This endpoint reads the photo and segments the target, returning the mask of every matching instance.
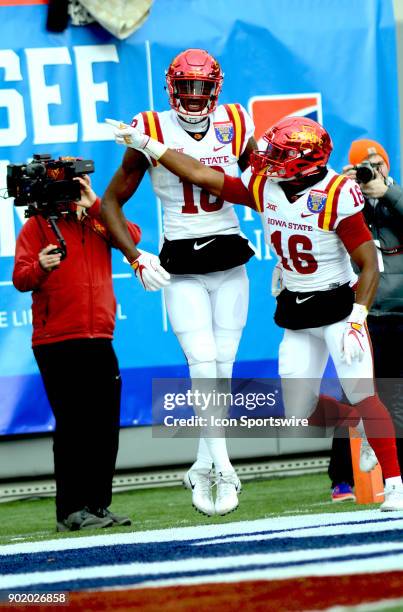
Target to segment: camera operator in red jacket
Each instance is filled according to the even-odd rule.
[[[46,216],[38,215],[30,218],[23,227],[17,239],[13,283],[19,291],[32,291],[33,335],[33,350],[56,422],[53,445],[55,470],[57,530],[62,531],[132,524],[128,517],[117,516],[108,509],[112,496],[112,482],[118,448],[120,417],[121,380],[118,363],[112,344],[115,321],[116,302],[113,290],[111,264],[111,239],[100,217],[100,201],[92,190],[89,177],[77,178],[81,186],[81,201],[69,206],[58,218],[57,225],[66,243],[67,257],[63,257]],[[140,229],[134,223],[128,223],[129,233],[136,244],[140,239]]]

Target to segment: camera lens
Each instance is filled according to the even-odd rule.
[[[26,166],[26,175],[32,178],[37,178],[44,177],[46,174],[46,167],[43,163],[32,161],[34,162],[32,162]]]
[[[375,173],[372,167],[365,165],[366,166],[362,165],[356,168],[356,178],[357,182],[362,183],[364,184],[369,182],[375,178]]]

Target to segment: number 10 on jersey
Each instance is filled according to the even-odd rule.
[[[181,212],[185,214],[199,214],[199,209],[194,200],[194,195],[198,190],[200,193],[200,208],[205,212],[214,212],[220,210],[223,206],[224,201],[220,197],[216,197],[210,202],[211,195],[207,190],[201,189],[193,184],[179,179],[183,186],[183,194],[184,204]],[[223,168],[218,166],[211,166],[211,168],[223,173],[225,172]]]

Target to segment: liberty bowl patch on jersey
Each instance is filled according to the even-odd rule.
[[[225,122],[214,122],[214,126],[216,137],[219,142],[223,144],[227,144],[233,141],[234,133],[234,128],[232,122],[227,121]]]
[[[327,197],[328,193],[318,190],[311,190],[308,196],[307,205],[310,212],[315,213],[320,213],[324,208],[326,204]]]

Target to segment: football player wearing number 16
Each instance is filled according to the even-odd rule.
[[[149,172],[155,194],[161,199],[164,216],[164,240],[159,262],[170,275],[170,284],[163,290],[170,322],[188,362],[193,385],[226,384],[232,375],[232,369],[248,310],[248,281],[245,264],[254,253],[246,240],[240,236],[240,226],[232,204],[219,197],[213,197],[205,190],[179,179],[160,164],[145,150],[137,151],[129,146],[119,168],[106,191],[103,201],[104,220],[117,246],[136,267],[136,254],[127,231],[121,208],[136,190],[146,170]],[[174,59],[168,69],[166,79],[171,110],[162,112],[141,112],[133,118],[132,125],[154,139],[164,150],[168,146],[186,153],[205,164],[234,177],[246,167],[250,152],[257,146],[253,136],[254,124],[240,104],[216,105],[224,77],[217,61],[203,49],[187,49]],[[237,508],[240,482],[229,460],[225,438],[212,430],[202,432],[196,461],[186,475],[184,482],[192,491],[193,506],[205,514],[225,514]],[[217,496],[214,504],[211,491],[211,470],[213,462],[217,478]],[[118,132],[117,143],[127,144],[119,122],[107,120]]]
[[[284,287],[278,296],[275,320],[285,331],[279,354],[279,369],[282,379],[285,408],[289,415],[310,417],[313,425],[319,424],[312,420],[318,412],[317,405],[320,383],[330,353],[346,396],[352,406],[348,407],[350,416],[358,421],[362,417],[366,434],[382,468],[385,484],[385,500],[381,506],[384,511],[403,510],[403,486],[397,459],[394,427],[388,412],[376,393],[373,380],[373,367],[369,336],[365,323],[366,316],[375,294],[379,276],[376,251],[361,212],[364,202],[359,186],[354,181],[331,170],[326,165],[332,150],[332,142],[326,130],[316,122],[300,117],[288,117],[279,121],[264,134],[260,148],[251,154],[251,167],[245,171],[240,179],[222,175],[191,158],[171,150],[135,129],[122,131],[129,145],[145,152],[183,179],[199,185],[217,196],[233,202],[245,203],[262,213],[271,243],[281,262]],[[297,396],[293,391],[293,378],[309,382]],[[360,269],[358,281],[350,263],[350,256]]]

